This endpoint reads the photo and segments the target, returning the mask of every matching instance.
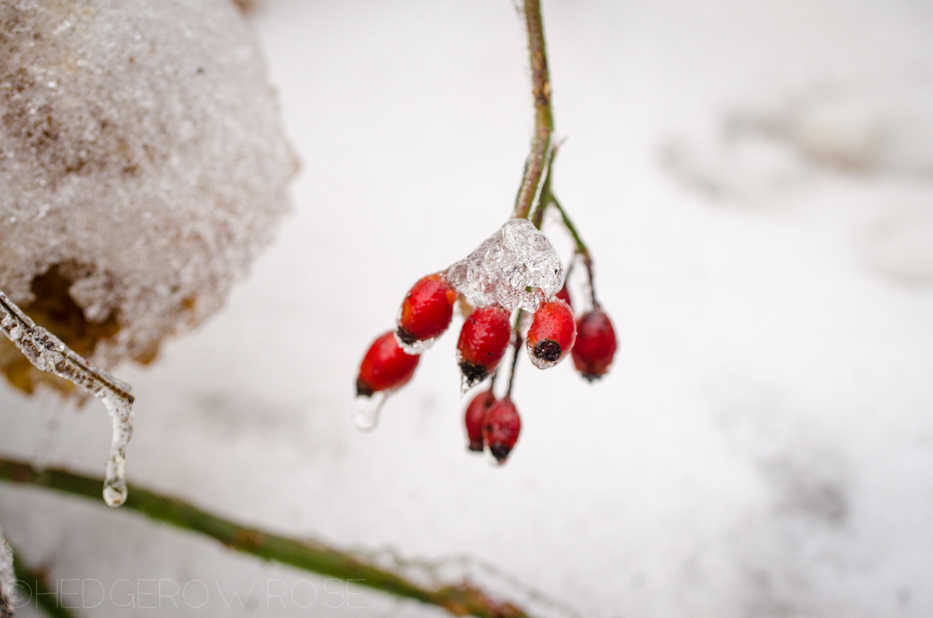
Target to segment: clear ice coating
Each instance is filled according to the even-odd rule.
[[[356,428],[361,431],[366,432],[372,431],[377,427],[381,411],[388,396],[387,391],[379,391],[370,396],[365,396],[361,395],[356,397],[356,409],[353,416],[353,421]]]
[[[464,395],[474,387],[484,381],[488,376],[480,378],[471,378],[461,371],[461,376],[460,393],[462,397]],[[461,361],[461,356],[458,350],[457,355],[457,364],[459,365]]]
[[[15,592],[16,578],[14,567],[14,562],[12,550],[3,533],[2,529],[0,529],[0,618],[7,618],[13,616],[13,608],[16,604]]]
[[[428,349],[433,346],[440,336],[422,340],[417,340],[410,344],[403,342],[399,337],[396,331],[395,336],[396,341],[405,353],[409,355],[420,355]]]
[[[110,416],[112,427],[112,438],[109,456],[105,468],[105,483],[103,491],[103,496],[107,506],[116,507],[120,506],[125,502],[127,495],[127,489],[125,473],[125,450],[133,432],[132,400],[113,391],[108,391],[102,395],[98,395]]]
[[[57,264],[72,282],[69,292],[90,322],[101,322],[111,314],[119,318],[120,332],[98,344],[92,362],[104,366],[128,357],[146,357],[165,336],[197,325],[221,306],[232,284],[245,273],[255,255],[270,242],[277,224],[289,208],[287,189],[298,163],[284,135],[274,92],[268,81],[260,47],[247,21],[230,0],[194,0],[163,2],[147,0],[0,1],[0,288],[20,307],[32,302],[31,281]]]
[[[556,365],[566,357],[566,354],[558,360],[549,361],[539,357],[534,354],[534,350],[529,340],[526,339],[525,345],[529,359],[535,367],[542,370],[550,368]]]
[[[110,454],[105,469],[104,500],[110,507],[122,506],[127,494],[125,475],[125,448],[133,432],[131,387],[91,364],[66,346],[60,340],[45,329],[37,325],[0,291],[0,330],[9,338],[34,366],[43,371],[52,373],[68,380],[101,400],[110,415],[113,431]]]
[[[559,257],[548,238],[527,219],[511,219],[467,257],[451,266],[447,273],[448,281],[475,306],[498,304],[510,312],[520,308],[533,313],[542,300],[553,297],[562,287],[564,278],[563,267]]]

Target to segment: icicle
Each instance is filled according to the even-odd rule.
[[[70,381],[101,400],[111,418],[113,433],[110,454],[105,469],[104,499],[109,506],[116,507],[122,505],[126,498],[125,461],[125,448],[132,434],[132,406],[134,399],[130,392],[130,386],[118,380],[74,352],[47,330],[37,325],[0,290],[0,329],[38,369],[52,373]]]
[[[133,430],[132,421],[132,399],[128,400],[112,392],[108,392],[101,397],[101,401],[111,417],[112,429],[112,440],[109,456],[105,468],[105,483],[103,494],[105,502],[112,507],[118,507],[126,501],[127,491],[125,475],[125,449],[132,435]]]
[[[368,432],[374,430],[378,424],[381,410],[388,396],[387,391],[379,391],[370,396],[358,396],[356,399],[356,410],[354,411],[353,420],[355,426],[359,431]]]
[[[13,554],[11,549],[3,534],[2,528],[0,530],[0,618],[9,618],[13,616],[13,608],[17,601],[15,591],[16,580],[17,581],[14,569]]]

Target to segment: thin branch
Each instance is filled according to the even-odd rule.
[[[494,389],[496,381],[497,381],[498,373],[498,367],[493,373],[490,379],[489,388],[490,392]]]
[[[0,290],[0,329],[27,357],[39,369],[53,373],[71,381],[94,396],[101,397],[101,393],[110,392],[132,404],[134,399],[129,386],[103,370],[93,365],[66,346],[56,337],[43,328],[38,326],[14,303]],[[55,364],[49,363],[47,355],[51,352],[62,356]]]
[[[532,75],[532,90],[535,106],[535,131],[529,156],[526,162],[522,183],[517,196],[514,218],[528,218],[543,172],[551,134],[554,128],[551,106],[551,92],[543,27],[539,0],[525,0],[524,9],[526,24],[529,40],[529,50]]]
[[[541,189],[539,198],[531,216],[531,221],[536,228],[540,230],[542,225],[544,216],[547,209],[552,200],[551,185],[554,160],[561,144],[563,140],[551,148],[547,163],[547,169]]]
[[[0,290],[0,332],[10,339],[34,366],[42,371],[49,372],[68,380],[100,400],[110,416],[112,428],[111,448],[105,468],[106,479],[103,484],[103,496],[108,506],[119,507],[126,498],[125,463],[125,449],[133,433],[133,420],[132,405],[134,401],[130,386],[115,378],[105,371],[93,365],[72,350],[46,329],[38,325]]]
[[[593,305],[597,305],[594,282],[593,261],[588,248],[582,239],[577,229],[556,197],[552,193],[550,199],[551,203],[557,208],[561,216],[564,225],[573,238],[576,246],[575,252],[582,257],[588,273],[591,297]]]
[[[480,589],[467,582],[436,587],[427,587],[369,563],[349,553],[314,541],[293,539],[262,530],[245,526],[210,513],[179,499],[161,495],[134,485],[122,507],[143,514],[157,521],[211,537],[232,549],[322,575],[348,580],[356,580],[359,585],[400,597],[439,607],[456,616],[470,615],[482,618],[527,618],[527,613],[511,603],[496,601]],[[0,457],[0,480],[52,489],[65,493],[98,500],[101,479],[72,473],[61,469],[36,469],[28,463]]]
[[[591,259],[589,250],[579,233],[577,229],[556,197],[552,193],[551,198],[551,202],[558,210],[562,218],[563,223],[573,238],[575,243],[575,252],[580,255],[586,260]]]

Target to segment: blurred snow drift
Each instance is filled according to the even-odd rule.
[[[288,208],[286,186],[297,170],[296,160],[280,128],[276,103],[255,38],[237,8],[228,0],[148,2],[107,0],[48,2],[21,0],[0,5],[0,288],[77,351],[105,364],[128,356],[149,361],[166,334],[199,323],[219,308],[233,281],[244,273],[257,251],[270,241],[275,225]],[[9,369],[22,388],[31,390],[31,379]],[[0,364],[11,356],[0,351]],[[43,307],[43,296],[54,298]]]

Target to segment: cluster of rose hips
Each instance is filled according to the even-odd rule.
[[[422,277],[407,293],[399,311],[396,330],[387,332],[373,341],[362,361],[356,384],[357,396],[367,398],[397,390],[411,379],[419,362],[421,353],[446,331],[452,321],[454,306],[458,300],[465,317],[457,345],[457,357],[465,388],[470,388],[495,373],[510,344],[514,343],[513,377],[522,337],[520,315],[512,327],[510,311],[496,304],[473,308],[463,300],[443,272]],[[555,296],[541,301],[524,338],[526,349],[533,363],[540,369],[552,367],[571,354],[576,368],[589,382],[598,379],[607,372],[616,350],[616,339],[612,323],[593,297],[591,309],[575,321],[569,294],[565,285]],[[486,447],[499,463],[504,462],[517,441],[521,426],[519,414],[510,397],[511,379],[508,392],[501,400],[494,395],[492,387],[476,395],[465,409],[465,423],[470,451],[483,452]]]

